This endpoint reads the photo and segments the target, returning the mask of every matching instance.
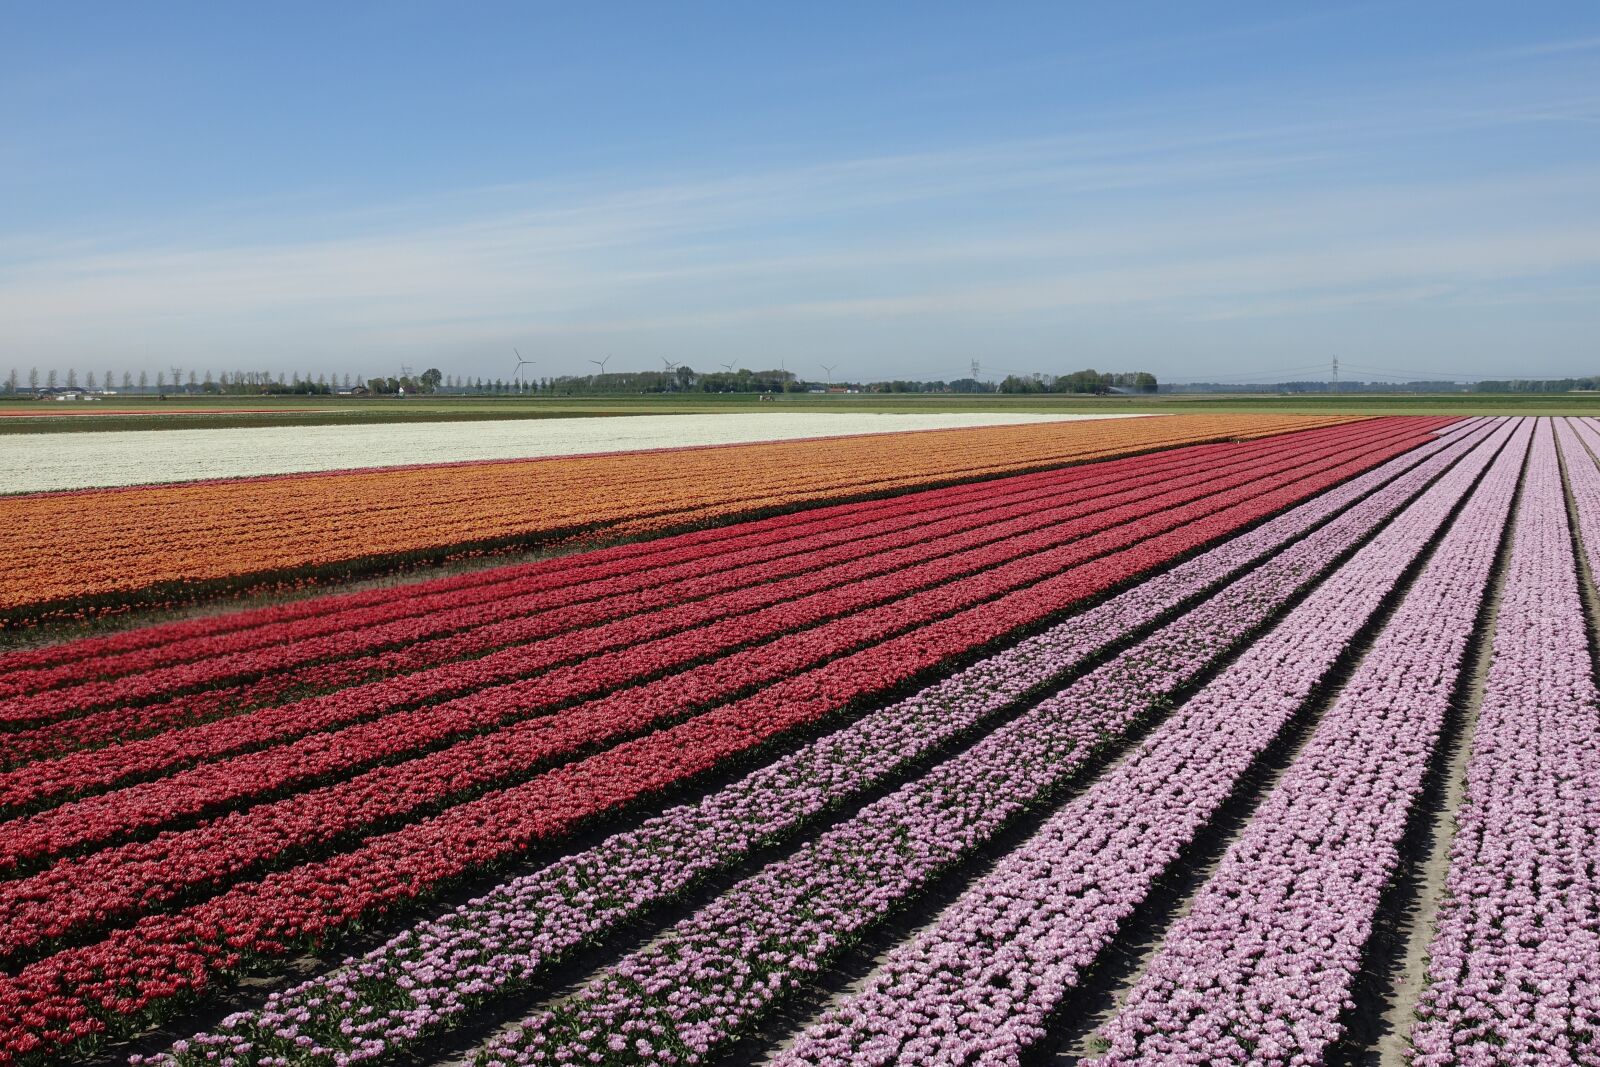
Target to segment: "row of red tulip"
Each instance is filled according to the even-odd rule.
[[[403,614],[412,598],[439,595],[523,579],[534,574],[546,574],[557,588],[570,575],[570,585],[635,569],[642,559],[657,559],[657,550],[718,544],[740,549],[767,539],[794,536],[813,522],[841,517],[878,506],[882,501],[870,500],[787,513],[728,526],[692,531],[653,541],[627,543],[592,550],[577,556],[469,572],[419,583],[334,594],[260,608],[172,622],[61,644],[0,654],[0,678],[19,672],[51,669],[72,663],[92,664],[137,651],[187,647],[191,643],[237,635],[259,634],[264,641],[276,639],[283,632],[277,629],[319,616],[338,621],[343,613],[388,605]],[[980,492],[986,481],[927,492],[959,491]],[[906,500],[921,494],[908,494],[893,500]]]
[[[470,614],[454,626],[456,611],[492,608],[540,593],[546,597],[527,606],[539,610],[607,595],[662,586],[742,566],[782,559],[828,546],[956,516],[1002,508],[1030,499],[1067,500],[1127,489],[1161,472],[1177,472],[1259,454],[1270,447],[1259,440],[1190,448],[996,480],[983,489],[968,485],[802,513],[805,523],[791,522],[752,532],[728,527],[720,540],[693,533],[664,539],[642,569],[636,553],[596,564],[581,556],[563,568],[552,561],[485,572],[465,586],[459,577],[430,582],[401,597],[390,590],[376,603],[351,605],[349,597],[331,596],[306,603],[323,610],[294,619],[211,634],[173,638],[160,645],[67,660],[53,665],[0,672],[0,698],[15,697],[191,663],[204,663],[217,679],[243,676],[342,653],[346,639],[362,638],[369,649],[480,623]],[[121,702],[129,698],[115,690],[90,691],[74,698],[80,704]],[[263,650],[283,654],[292,648],[297,657],[261,663],[233,656]],[[403,627],[425,621],[433,626],[420,632]]]
[[[388,608],[386,619],[437,609],[425,599],[542,577],[550,588],[612,576],[637,568],[638,562],[669,563],[672,551],[714,545],[734,550],[805,533],[819,518],[835,522],[856,512],[880,514],[886,501],[870,500],[806,510],[738,524],[736,533],[723,528],[696,531],[655,542],[647,549],[638,544],[615,546],[569,558],[456,576],[406,588],[363,591],[205,619],[189,620],[48,648],[0,655],[0,696],[29,689],[11,689],[17,674],[48,672],[77,664],[82,671],[113,670],[120,656],[134,657],[119,673],[185,659],[264,645],[285,638],[283,628],[323,617],[327,634],[355,620],[334,618],[349,612]],[[1044,472],[1046,477],[1076,479],[1092,485],[1102,477],[1101,462],[1086,466]],[[936,489],[945,502],[982,497],[984,482]],[[1159,435],[1152,447],[1158,451],[1183,443],[1184,433]],[[1184,448],[1197,454],[1209,447],[1234,447],[1225,445]],[[1260,432],[1246,432],[1247,438],[1261,438]],[[1115,462],[1102,452],[1094,458]],[[903,495],[887,505],[907,502]]]
[[[489,731],[588,699],[594,706],[563,715],[557,728],[544,724],[529,728],[571,734],[592,720],[607,738],[644,727],[814,664],[1123,547],[1153,533],[1199,519],[1255,492],[1253,480],[1174,508],[1163,493],[1129,516],[1114,508],[1095,521],[1109,528],[1078,538],[1069,524],[953,559],[934,560],[900,572],[626,647],[463,697],[326,732],[111,793],[88,797],[12,823],[0,844],[0,870],[35,865],[46,858],[203,815],[385,761],[400,759],[475,733]],[[587,635],[578,633],[542,645],[580,649]],[[1339,462],[1316,450],[1295,458],[1314,465]],[[547,647],[515,649],[527,663]],[[641,689],[623,688],[665,674]],[[552,655],[554,663],[575,658],[570,655]],[[354,695],[345,706],[363,707]]]
[[[1014,583],[1005,566],[849,619],[844,619],[814,634],[794,635],[634,690],[612,693],[559,714],[528,720],[398,765],[379,767],[346,781],[228,814],[193,829],[166,832],[153,839],[64,860],[30,878],[0,882],[0,958],[11,958],[53,938],[112,922],[195,891],[213,889],[275,863],[285,854],[299,855],[397,819],[410,818],[453,799],[525,777],[559,759],[648,730],[745,689],[814,665],[821,659],[978,602],[995,589]],[[1030,574],[1054,574],[1055,567],[1028,566]]]
[[[679,703],[717,699],[752,683],[739,658],[715,660],[738,648],[788,634],[790,643],[807,646],[807,664],[864,642],[861,611],[874,605],[891,631],[943,614],[957,578],[971,574],[969,597],[991,596],[1149,535],[1139,521],[1155,512],[1166,528],[1225,507],[1231,493],[1248,493],[1264,473],[1255,468],[1194,488],[1183,488],[956,556],[928,561],[887,575],[816,593],[740,616],[720,619],[706,602],[683,606],[682,630],[654,638],[652,615],[576,632],[414,676],[407,676],[212,725],[212,732],[266,734],[285,727],[304,736],[285,744],[190,768],[172,776],[81,799],[14,822],[0,845],[0,869],[12,869],[70,850],[111,841],[379,763],[594,697],[708,659],[712,661],[670,680]],[[1341,462],[1343,450],[1334,444],[1292,453],[1292,459],[1326,465]],[[110,753],[85,771],[92,778],[114,765]],[[422,707],[418,703],[464,689],[473,692]],[[618,694],[612,698],[634,703],[644,695]],[[377,712],[409,706],[411,710],[373,716]]]
[[[1175,478],[1169,469],[1142,478],[1129,471],[1131,485],[1085,499],[1073,494],[1064,499],[1029,492],[1019,503],[801,554],[779,563],[743,567],[638,592],[606,588],[632,582],[626,578],[596,583],[595,598],[561,608],[538,596],[512,598],[493,609],[510,615],[503,620],[427,641],[414,632],[429,620],[407,621],[415,636],[393,651],[268,675],[259,686],[214,691],[199,699],[193,694],[175,699],[191,715],[205,702],[230,709],[262,702],[254,691],[331,690],[379,677],[420,670],[592,626],[595,639],[586,646],[589,655],[628,642],[662,635],[718,617],[738,614],[994,542],[1140,500],[1152,481]],[[269,714],[141,739],[104,752],[89,751],[0,773],[0,809],[35,804],[58,793],[101,786],[289,738],[282,717]],[[164,681],[151,675],[204,677],[211,667],[201,662],[130,677],[104,687],[157,689]],[[1229,463],[1216,456],[1218,466],[1192,478],[1185,490],[1197,494],[1221,478],[1258,470],[1261,459]],[[278,672],[295,649],[248,654]],[[39,704],[70,700],[70,690],[36,694]],[[362,635],[353,634],[347,644],[358,649]],[[129,715],[148,716],[152,709],[127,710]]]

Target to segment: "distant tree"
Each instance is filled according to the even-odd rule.
[[[17,371],[14,367],[9,373],[7,381],[7,392],[13,394],[18,391],[19,381],[19,376]]]
[[[138,383],[138,388],[142,391],[146,390],[148,386],[148,375],[147,371],[141,370],[139,374]]]
[[[66,384],[68,388],[75,388],[79,385],[75,369],[69,367],[67,371]]]
[[[166,383],[166,376],[164,371],[157,371],[156,384],[158,391],[165,393]]]
[[[31,391],[38,391],[40,377],[38,369],[35,367],[30,369],[28,376],[29,387]]]
[[[678,385],[682,388],[686,389],[692,386],[697,376],[694,370],[689,365],[680,365],[675,372],[677,379]]]
[[[85,388],[92,391],[96,389],[96,378],[93,371],[88,371],[85,383]]]
[[[132,389],[133,383],[131,372],[124,371],[122,375],[122,387],[125,389]]]
[[[1110,385],[1105,376],[1092,369],[1076,371],[1058,378],[1055,386],[1057,391],[1096,394],[1109,391]]]
[[[345,373],[343,377],[343,385],[346,390],[350,389],[352,386],[352,379],[350,373]]]
[[[47,387],[53,390],[57,387],[57,371],[54,369],[49,369],[47,377]]]
[[[116,379],[113,371],[106,370],[103,380],[103,389],[109,391],[115,388]]]
[[[437,389],[443,379],[443,373],[435,367],[425,370],[418,380],[423,390],[430,393]]]

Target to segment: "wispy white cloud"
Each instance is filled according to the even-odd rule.
[[[1132,338],[1154,319],[1219,326],[1373,308],[1514,305],[1546,288],[1581,289],[1600,263],[1600,166],[1529,167],[1490,177],[1472,173],[1395,174],[1372,164],[1408,133],[1541,121],[1550,114],[1583,115],[1584,100],[1555,94],[1494,109],[1360,106],[1300,122],[1105,124],[1082,134],[874,156],[629,185],[510,185],[380,205],[339,217],[307,216],[284,238],[95,241],[82,235],[13,235],[0,241],[0,337],[27,362],[136,361],[147,339],[190,360],[224,350],[218,365],[294,352],[382,360],[395,348],[451,351],[464,362],[523,337],[540,338],[558,352],[541,370],[579,370],[592,347],[630,338],[671,354],[719,346],[836,343],[841,336],[891,338],[902,351],[944,343],[953,326],[1004,333],[1021,317],[1061,322],[1117,313]]]
[[[1600,50],[1600,35],[1534,43],[1508,49],[1505,54],[1518,57],[1541,56],[1588,51]]]

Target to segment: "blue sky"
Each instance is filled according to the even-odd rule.
[[[515,344],[547,374],[588,371],[587,359],[612,353],[611,368],[737,362],[859,378],[961,376],[973,358],[989,373],[1146,368],[1166,379],[1273,377],[1340,357],[1350,378],[1366,369],[1447,376],[1600,373],[1600,4],[443,4],[0,3],[0,366],[133,370],[171,366],[380,373],[410,362],[464,375],[506,375]]]

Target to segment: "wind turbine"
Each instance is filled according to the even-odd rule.
[[[587,361],[597,366],[601,375],[605,374],[605,367],[611,356],[609,353],[604,359],[597,360],[591,359]]]
[[[667,391],[672,391],[675,387],[675,375],[679,364],[669,360],[665,357],[661,357],[665,366],[667,374],[666,387]]]
[[[732,374],[737,364],[737,360],[734,361],[720,364],[726,369],[729,374]]]
[[[832,375],[837,364],[830,365],[826,364],[820,364],[827,376],[826,384],[831,385],[832,383]]]
[[[524,384],[526,384],[526,377],[522,370],[523,366],[528,366],[535,365],[535,361],[526,360],[520,356],[520,352],[518,348],[514,347],[514,352],[516,356],[516,364],[513,373],[512,380],[514,384],[518,379],[520,374],[523,378]]]

